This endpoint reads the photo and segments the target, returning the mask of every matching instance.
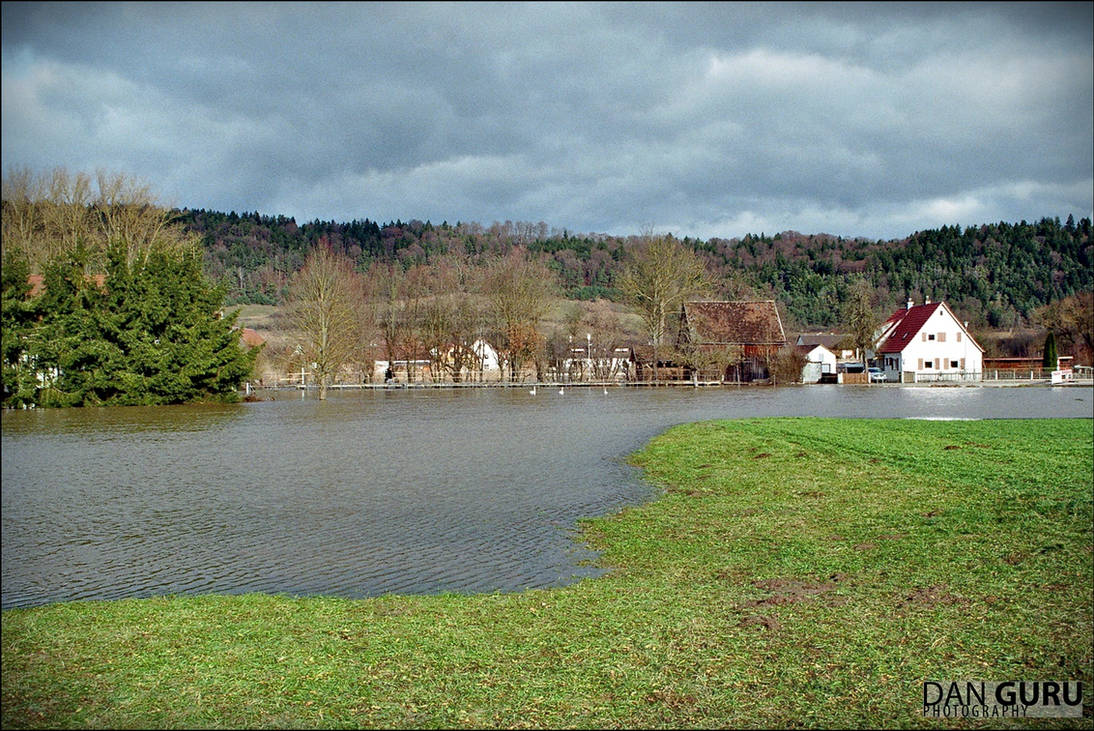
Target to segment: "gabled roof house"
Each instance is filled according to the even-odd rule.
[[[745,301],[693,302],[683,304],[677,347],[696,347],[703,350],[715,351],[729,347],[740,347],[742,361],[729,369],[737,368],[736,377],[746,381],[767,377],[766,363],[769,357],[787,344],[784,329],[774,300],[749,300]]]
[[[852,337],[846,333],[800,333],[795,342],[795,346],[822,346],[836,356],[837,360],[849,360],[854,358],[854,348],[846,347]]]
[[[837,354],[822,344],[799,344],[794,347],[805,357],[806,362],[803,367],[801,379],[802,383],[816,383],[821,380],[822,375],[828,373],[833,374],[837,372]]]
[[[893,313],[881,327],[875,340],[876,358],[888,381],[901,382],[915,382],[919,380],[979,380],[982,374],[983,350],[970,334],[966,324],[959,320],[944,302],[926,303],[916,306],[910,299],[905,307]]]

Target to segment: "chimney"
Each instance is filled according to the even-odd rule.
[[[930,304],[931,302],[929,297],[925,297],[925,301],[924,304]]]
[[[913,306],[914,304],[913,299],[909,298],[906,303],[906,309],[910,310]]]

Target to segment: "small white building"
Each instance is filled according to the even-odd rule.
[[[852,360],[856,358],[855,350],[846,346],[851,337],[848,333],[820,332],[818,333],[803,333],[798,336],[795,343],[796,346],[807,346],[822,345],[835,355],[837,362]]]
[[[470,348],[481,365],[482,372],[497,372],[500,368],[500,362],[498,352],[488,343],[482,339],[476,339]]]
[[[875,351],[878,364],[889,382],[915,382],[921,380],[981,380],[984,349],[977,344],[968,331],[967,324],[961,322],[944,302],[931,303],[928,299],[924,304],[916,306],[910,299],[905,308],[894,312],[882,326],[875,340]]]
[[[799,345],[795,347],[807,358],[807,364],[803,365],[801,383],[817,383],[825,373],[836,373],[837,359],[836,354],[820,343],[813,345]]]

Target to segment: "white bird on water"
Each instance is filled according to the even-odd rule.
[[[603,389],[603,394],[605,395],[609,394],[605,386]]]
[[[559,391],[559,395],[564,395],[564,387],[560,387]]]
[[[536,396],[536,386],[532,386],[534,387],[529,391],[530,395]]]

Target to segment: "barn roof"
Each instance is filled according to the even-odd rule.
[[[681,335],[694,344],[720,345],[725,344],[748,344],[781,345],[787,342],[774,299],[754,301],[691,302],[684,305],[681,322]]]

